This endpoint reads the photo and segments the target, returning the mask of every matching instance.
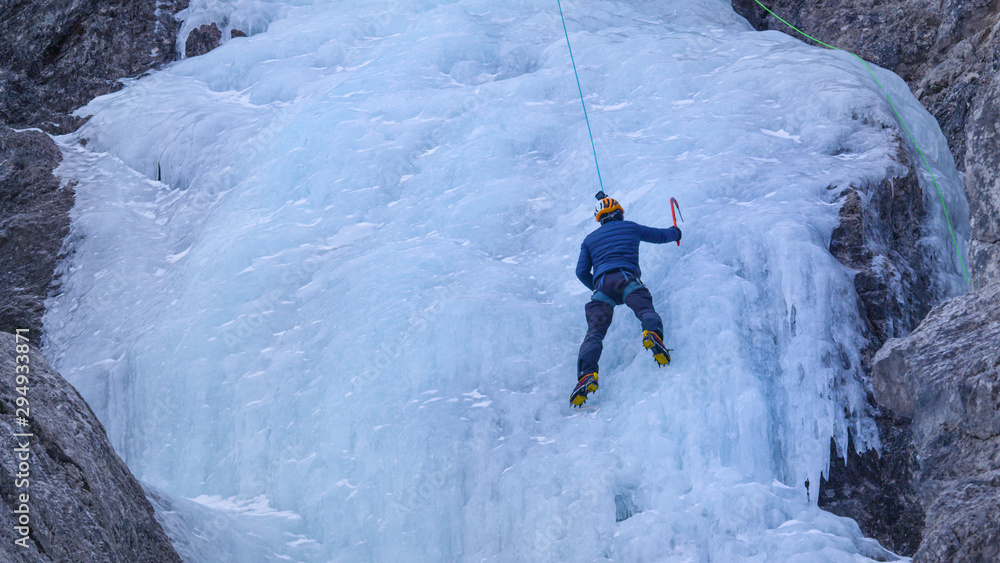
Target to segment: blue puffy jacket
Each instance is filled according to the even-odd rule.
[[[681,235],[676,227],[662,228],[647,227],[634,222],[621,220],[612,220],[606,222],[586,237],[581,246],[581,251],[576,269],[576,274],[580,281],[591,290],[596,290],[595,283],[606,272],[623,269],[634,274],[637,278],[641,276],[639,264],[639,242],[662,243],[678,241]]]

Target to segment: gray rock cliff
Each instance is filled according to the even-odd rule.
[[[893,337],[903,336],[913,330],[935,302],[942,298],[944,290],[933,285],[932,266],[922,254],[917,243],[923,234],[920,229],[925,213],[922,194],[912,162],[904,150],[902,140],[897,138],[897,158],[900,168],[880,182],[862,186],[852,186],[843,192],[839,226],[832,233],[830,251],[839,261],[856,272],[854,283],[868,344],[862,351],[862,369],[870,374],[872,358],[884,342]],[[909,422],[872,402],[872,410],[884,448],[881,457],[874,451],[857,452],[849,442],[846,464],[841,459],[835,443],[831,443],[831,470],[821,485],[820,506],[837,514],[854,518],[867,533],[895,552],[908,555],[915,552],[921,540],[920,532],[925,514],[912,478],[914,459]]]
[[[28,354],[31,378],[26,390],[31,410],[27,429],[31,436],[29,492],[17,486],[21,479],[11,470],[19,465],[15,428],[18,392],[13,337],[6,333],[26,328],[34,344],[40,341],[45,298],[56,289],[52,274],[70,224],[68,213],[73,204],[73,185],[64,185],[52,174],[62,155],[46,133],[59,134],[71,131],[85,121],[69,114],[93,98],[119,89],[121,78],[133,77],[176,58],[175,40],[179,25],[172,15],[187,6],[187,0],[7,0],[0,5],[0,265],[0,431],[4,460],[0,469],[0,496],[5,506],[0,517],[4,546],[0,550],[0,561],[131,561],[165,562],[180,561],[140,487],[108,443],[102,426],[74,389],[48,366],[35,349]],[[30,520],[29,547],[16,546],[15,521],[23,517]],[[28,502],[22,502],[20,494],[29,494]],[[23,504],[30,513],[18,512]]]
[[[1000,153],[1000,5],[992,0],[849,0],[810,2],[791,0],[769,0],[762,3],[781,18],[821,41],[852,52],[895,72],[906,80],[917,99],[935,116],[948,140],[957,166],[965,172],[965,188],[972,212],[972,239],[969,249],[973,287],[981,287],[1000,274],[1000,177],[997,166]],[[805,39],[768,13],[755,0],[732,0],[732,7],[758,29],[774,29]]]
[[[932,310],[923,323],[905,338],[890,340],[875,356],[873,372],[875,395],[879,403],[912,420],[912,435],[917,458],[915,480],[926,514],[924,538],[914,558],[916,562],[1000,561],[1000,435],[1000,287],[999,283],[954,299]]]
[[[179,25],[172,15],[187,5],[187,0],[10,0],[0,10],[0,104],[0,120],[16,128],[37,127],[51,133],[66,133],[78,127],[82,120],[68,114],[95,97],[120,89],[119,79],[136,76],[163,63],[176,59],[175,40]]]
[[[37,131],[17,132],[0,124],[0,258],[0,331],[12,332],[18,328],[29,328],[33,334],[40,334],[44,298],[48,294],[62,243],[69,230],[69,211],[73,204],[72,185],[60,186],[60,180],[51,173],[63,158],[53,141],[44,133]]]
[[[4,508],[0,512],[0,562],[79,562],[166,563],[181,561],[154,515],[154,510],[140,486],[108,442],[104,429],[82,398],[60,375],[50,368],[44,357],[32,346],[18,350],[12,334],[0,333],[0,496]],[[17,381],[18,365],[29,366],[20,372],[25,379]],[[38,335],[33,332],[27,332],[28,339]],[[19,418],[27,422],[23,426],[18,424]]]
[[[969,259],[974,287],[980,287],[1000,279],[1000,40],[994,48],[993,64],[989,70],[991,80],[981,90],[981,95],[973,101],[967,126],[967,140],[969,149],[964,157],[966,190],[969,201],[972,220],[972,237],[969,250]]]
[[[806,3],[792,0],[770,0],[763,3],[783,19],[820,40],[855,53],[903,76],[916,96],[938,120],[964,178],[969,205],[972,237],[968,251],[973,293],[937,308],[921,322],[913,337],[933,333],[951,340],[922,339],[917,347],[907,347],[894,340],[873,360],[879,374],[874,379],[873,407],[884,444],[882,453],[850,451],[846,463],[834,461],[820,504],[831,511],[855,518],[866,532],[904,555],[916,554],[915,561],[997,561],[996,534],[1000,521],[995,494],[1000,484],[990,471],[996,469],[998,456],[992,442],[956,431],[930,435],[924,421],[934,420],[956,424],[969,413],[956,411],[951,389],[960,394],[982,385],[996,385],[996,377],[981,370],[980,362],[951,343],[979,339],[978,354],[1000,357],[1000,338],[946,311],[962,310],[971,318],[997,317],[995,284],[1000,280],[1000,64],[1000,4],[991,0],[843,0]],[[732,6],[757,29],[774,29],[802,38],[752,0],[732,0]],[[904,311],[889,311],[897,331],[871,330],[867,358],[889,338],[905,336],[913,327],[913,318]],[[841,227],[848,232],[857,227],[858,204],[844,203]],[[871,321],[871,306],[878,310],[878,295],[859,288],[860,310]],[[910,313],[925,311],[937,302],[931,294],[929,299],[905,302]],[[857,269],[856,253],[830,248],[842,262]],[[936,475],[958,476],[972,470],[975,478],[962,482],[929,477]],[[951,372],[938,371],[928,357],[947,358]],[[864,249],[864,244],[841,235],[848,245]],[[992,498],[993,511],[983,510],[983,498]],[[961,446],[950,456],[943,455],[945,446]],[[1000,407],[993,396],[992,410]]]
[[[52,288],[52,272],[69,225],[67,211],[72,205],[72,186],[61,187],[52,172],[62,159],[54,143],[42,133],[12,130],[36,127],[53,134],[70,132],[85,120],[68,114],[95,97],[120,89],[120,78],[132,77],[177,58],[175,39],[179,24],[172,15],[187,6],[187,0],[151,0],[99,2],[92,0],[11,0],[0,6],[0,213],[0,306],[0,330],[10,331],[20,327],[39,330],[43,303]]]

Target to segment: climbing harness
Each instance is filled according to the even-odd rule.
[[[625,299],[633,292],[641,287],[645,287],[641,280],[628,270],[620,268],[604,273],[596,279],[594,284],[595,290],[591,299],[603,302],[609,304],[613,307],[624,303]],[[608,274],[617,272],[621,273],[625,278],[628,283],[622,291],[622,303],[617,303],[609,296],[601,291],[604,279]]]

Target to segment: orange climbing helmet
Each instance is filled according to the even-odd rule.
[[[617,212],[625,213],[622,207],[614,198],[606,197],[600,197],[595,209],[595,217],[597,222],[601,222],[607,215]],[[605,195],[602,190],[598,195],[603,196]]]

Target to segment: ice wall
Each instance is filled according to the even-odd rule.
[[[881,553],[851,522],[818,510],[806,495],[828,463],[829,440],[853,428],[862,443],[876,443],[856,372],[861,339],[852,276],[826,250],[839,214],[835,196],[852,182],[880,180],[892,168],[894,117],[867,71],[852,56],[809,47],[779,33],[756,33],[722,1],[564,3],[608,192],[623,203],[629,219],[656,226],[670,225],[669,197],[684,205],[683,244],[643,247],[642,270],[665,324],[675,363],[659,371],[641,345],[638,322],[622,307],[606,341],[599,392],[582,412],[568,408],[588,292],[572,275],[580,242],[596,226],[591,211],[598,182],[555,2],[229,2],[201,0],[184,13],[189,23],[254,21],[251,35],[143,78],[81,110],[94,116],[78,133],[61,139],[65,160],[58,173],[79,182],[61,294],[52,299],[45,320],[53,362],[93,406],[121,455],[140,479],[173,495],[258,508],[295,522],[294,537],[277,535],[260,555],[315,561],[403,560],[858,561]],[[877,70],[933,165],[951,209],[962,211],[960,182],[938,127],[896,76]],[[943,223],[923,242],[940,260],[944,283],[960,286]],[[927,187],[926,205],[941,218],[937,195]]]

